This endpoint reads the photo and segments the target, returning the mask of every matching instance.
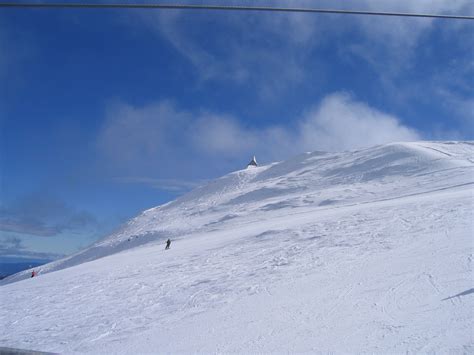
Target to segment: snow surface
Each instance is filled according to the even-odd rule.
[[[25,271],[1,281],[0,344],[4,346],[65,353],[80,352],[106,353],[187,352],[279,352],[474,353],[473,211],[474,142],[416,142],[392,144],[343,153],[306,153],[287,161],[231,173],[164,205],[145,211],[118,231],[75,255],[40,267],[38,277],[29,278],[30,272]],[[164,251],[164,240],[172,238],[171,250]]]

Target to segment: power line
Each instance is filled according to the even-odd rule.
[[[243,11],[266,12],[306,13],[340,14],[349,15],[363,15],[384,16],[405,17],[430,18],[468,20],[474,20],[474,16],[455,15],[443,14],[413,13],[389,12],[367,11],[347,10],[307,8],[257,6],[212,5],[173,4],[147,4],[131,3],[123,4],[115,3],[116,4],[99,3],[22,3],[0,2],[0,8],[68,8],[72,9],[77,8],[102,9],[159,9],[168,10],[173,9],[184,10]]]

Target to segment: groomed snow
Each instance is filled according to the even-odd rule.
[[[473,326],[474,286],[472,270],[473,231],[474,142],[415,142],[385,145],[357,151],[338,153],[307,153],[288,161],[232,173],[165,205],[145,211],[117,232],[76,255],[42,267],[38,277],[30,279],[27,271],[5,280],[0,290],[2,298],[0,345],[5,346],[64,353],[81,352],[105,353],[184,352],[285,352],[474,353]],[[164,251],[164,242],[169,236],[172,240],[171,249]]]

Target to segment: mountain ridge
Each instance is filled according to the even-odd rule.
[[[118,231],[98,241],[88,248],[65,258],[37,268],[40,273],[44,273],[75,265],[146,244],[180,237],[247,216],[248,205],[254,204],[252,213],[266,214],[287,208],[294,209],[310,206],[320,207],[352,202],[357,204],[372,199],[373,194],[367,186],[384,184],[390,186],[398,176],[416,177],[417,190],[423,183],[423,176],[437,175],[441,182],[429,188],[441,188],[453,186],[457,178],[464,179],[474,166],[474,143],[453,141],[441,142],[422,141],[393,143],[345,152],[311,152],[303,153],[289,160],[232,172],[195,189],[172,201],[144,211],[128,222]],[[405,193],[413,187],[409,184],[396,186],[395,191],[384,191],[390,196]],[[30,270],[6,278],[2,283],[12,282],[30,277]],[[433,181],[429,180],[425,184],[433,185]]]

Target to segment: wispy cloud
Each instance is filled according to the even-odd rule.
[[[22,240],[17,237],[10,236],[6,237],[0,238],[0,257],[17,257],[25,259],[39,259],[54,260],[59,258],[63,256],[62,254],[51,253],[39,252],[32,251],[27,249],[23,244]]]
[[[239,119],[231,115],[201,111],[193,112],[180,109],[168,101],[159,102],[142,107],[134,107],[122,104],[111,110],[99,138],[98,146],[104,158],[114,163],[120,170],[127,166],[131,172],[149,172],[157,177],[153,179],[141,177],[121,178],[120,182],[134,182],[150,184],[163,189],[191,187],[187,179],[177,179],[172,176],[189,176],[191,172],[209,176],[209,172],[216,172],[215,167],[221,164],[228,164],[226,168],[235,167],[237,162],[246,162],[251,155],[256,154],[266,162],[287,158],[302,151],[321,150],[337,151],[396,141],[417,140],[421,137],[416,131],[402,124],[399,118],[380,111],[354,99],[350,94],[341,92],[328,95],[319,104],[307,110],[305,114],[286,125],[270,125],[261,127],[244,126]]]
[[[58,234],[62,229],[58,226],[48,226],[34,218],[30,219],[24,218],[8,218],[3,217],[0,221],[0,230],[10,232],[33,235],[45,237],[54,236]]]
[[[0,206],[0,231],[43,237],[53,237],[65,231],[74,232],[86,229],[95,229],[98,223],[95,217],[91,214],[85,211],[78,210],[69,206],[59,199],[42,194],[32,194],[18,199],[7,205]]]
[[[280,64],[273,67],[285,76],[285,69],[293,71],[305,56],[312,54],[310,49],[329,40],[335,40],[349,32],[359,32],[362,36],[355,39],[359,46],[365,49],[365,53],[358,52],[374,64],[377,56],[393,57],[392,65],[398,62],[397,66],[404,66],[423,34],[432,29],[436,20],[430,19],[360,16],[344,17],[342,22],[340,16],[331,16],[300,14],[279,14],[251,13],[239,14],[219,13],[212,17],[214,26],[225,30],[213,34],[212,39],[199,32],[209,20],[208,14],[191,14],[180,11],[154,13],[137,13],[143,23],[166,39],[185,57],[196,67],[204,79],[233,78],[237,80],[248,78],[244,73],[250,68],[249,63],[264,69],[267,65],[273,66],[271,61],[263,61],[258,49],[263,49],[270,59],[274,54],[283,54],[290,49],[298,50],[297,56],[284,58],[278,57]],[[468,13],[474,10],[471,0],[458,0],[450,1],[438,0],[430,1],[370,0],[352,1],[333,0],[319,2],[318,7],[331,8],[422,13]],[[313,1],[288,1],[282,0],[273,3],[277,6],[315,6]],[[225,46],[226,51],[215,51],[219,44]],[[201,41],[204,35],[207,41]]]
[[[212,27],[216,29],[209,36],[209,16],[205,13],[190,13],[179,11],[164,11],[162,12],[136,12],[138,20],[131,23],[144,25],[173,46],[195,69],[199,82],[213,81],[224,82],[241,87],[252,87],[262,99],[270,99],[279,94],[286,92],[306,78],[305,63],[308,59],[308,53],[324,36],[319,27],[313,25],[315,21],[307,21],[302,14],[280,14],[230,13],[222,12],[212,18]]]
[[[260,99],[276,100],[296,88],[309,87],[316,91],[330,83],[331,78],[328,74],[327,47],[338,48],[330,54],[355,67],[362,64],[376,74],[376,80],[368,85],[377,87],[395,105],[403,105],[411,99],[403,93],[412,91],[411,82],[403,79],[419,71],[416,61],[421,49],[425,50],[426,39],[436,31],[436,36],[447,36],[454,42],[464,32],[472,33],[469,21],[447,21],[427,19],[363,16],[317,15],[297,14],[233,13],[192,13],[180,11],[137,12],[133,23],[146,27],[169,42],[194,68],[201,82],[220,82],[253,90]],[[423,0],[419,1],[403,0],[387,0],[382,2],[378,0],[321,0],[316,6],[323,8],[357,9],[363,10],[431,13],[452,13],[465,14],[474,13],[474,3],[469,0]],[[280,0],[272,4],[282,6],[315,6],[314,1],[292,1]],[[468,54],[474,40],[471,35],[463,40]],[[416,78],[427,87],[431,84],[429,78]],[[436,96],[436,91],[428,90],[424,96]],[[212,36],[205,32],[211,24],[213,29]],[[448,78],[441,85],[450,84]],[[442,73],[446,68],[437,68]]]
[[[205,182],[206,180],[191,181],[187,180],[171,179],[164,179],[145,177],[118,177],[113,180],[119,183],[134,184],[141,184],[149,186],[156,189],[169,191],[174,192],[184,192],[192,189],[197,187]]]

